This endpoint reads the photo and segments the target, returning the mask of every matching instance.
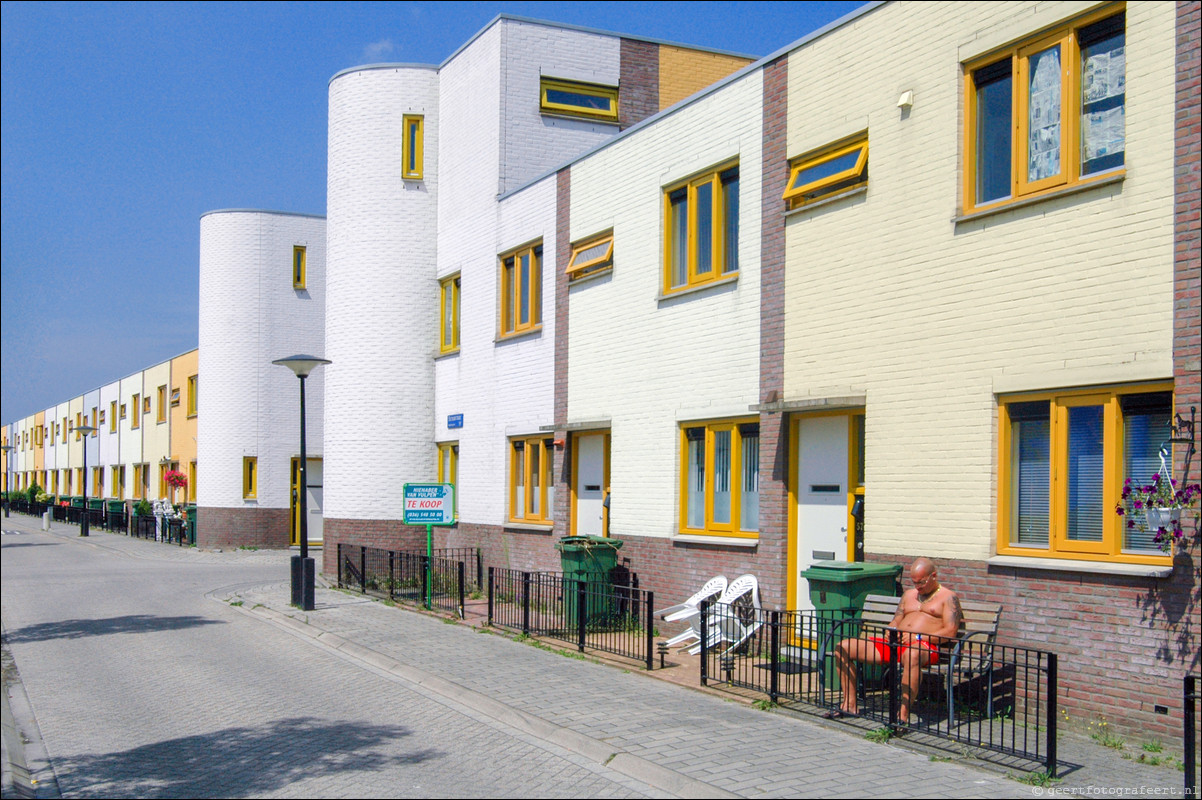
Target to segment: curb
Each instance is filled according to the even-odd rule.
[[[433,694],[457,702],[520,732],[553,743],[598,765],[677,797],[688,798],[735,798],[739,796],[622,750],[615,750],[613,745],[553,723],[426,671],[403,663],[330,632],[320,630],[287,614],[265,607],[232,606],[214,593],[208,595],[215,601],[319,645],[339,653],[348,658],[389,674]]]

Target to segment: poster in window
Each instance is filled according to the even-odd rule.
[[[1032,57],[1032,68],[1029,85],[1028,144],[1028,180],[1032,182],[1059,174],[1060,170],[1060,123],[1061,101],[1061,74],[1059,48],[1053,47]]]

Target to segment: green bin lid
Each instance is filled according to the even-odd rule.
[[[819,561],[800,573],[801,577],[811,580],[817,580],[838,583],[849,583],[884,576],[895,576],[901,573],[901,566],[894,564],[881,564],[861,562],[831,561]]]
[[[608,547],[614,550],[620,549],[623,545],[624,541],[598,536],[564,536],[555,546],[561,551],[584,551]]]

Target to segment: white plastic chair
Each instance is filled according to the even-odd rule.
[[[705,645],[708,650],[723,642],[730,642],[731,646],[724,652],[729,652],[739,646],[762,625],[761,605],[758,590],[758,582],[754,575],[747,574],[737,578],[729,584],[726,590],[715,603],[715,617],[708,620],[708,628]],[[739,599],[749,594],[755,617],[748,623],[744,624],[733,606]],[[689,649],[689,653],[695,655],[701,652],[700,636],[698,636],[698,644]]]
[[[663,616],[665,622],[673,622],[688,620],[691,625],[688,629],[666,641],[667,646],[671,647],[694,640],[700,641],[699,605],[702,601],[724,592],[727,587],[727,578],[723,575],[718,575],[706,582],[700,590],[689,598],[683,603],[668,607],[655,613],[656,616]]]

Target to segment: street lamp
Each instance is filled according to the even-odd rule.
[[[99,429],[88,425],[83,425],[75,428],[76,433],[83,437],[83,464],[82,477],[83,507],[80,519],[80,536],[85,537],[89,536],[88,480],[87,465],[87,437]]]
[[[300,425],[299,492],[299,523],[300,555],[292,557],[291,568],[291,602],[306,611],[314,610],[315,580],[315,567],[313,561],[308,555],[307,518],[307,470],[305,404],[305,380],[316,367],[332,363],[328,360],[310,355],[296,355],[276,360],[271,363],[291,369],[300,380]]]
[[[10,491],[10,470],[11,452],[15,449],[13,445],[5,444],[0,446],[4,453],[5,462],[4,503],[4,515],[6,518],[10,516],[10,501],[9,497]]]

